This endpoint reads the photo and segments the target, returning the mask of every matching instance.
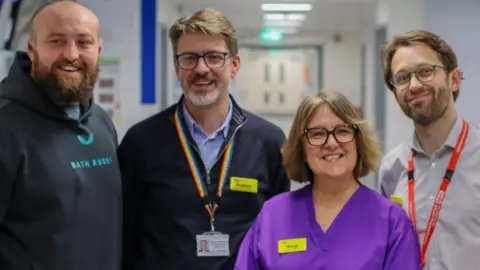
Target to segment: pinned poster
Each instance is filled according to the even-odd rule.
[[[120,58],[116,57],[105,57],[100,59],[100,72],[95,93],[95,99],[98,104],[107,112],[118,129],[121,124],[121,113],[120,109],[121,107],[120,70],[121,72],[120,63],[121,65]]]

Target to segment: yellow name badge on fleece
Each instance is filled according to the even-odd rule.
[[[258,191],[258,180],[256,179],[247,178],[235,177],[231,177],[230,182],[230,190],[235,191],[253,193],[257,193]]]
[[[307,239],[305,238],[294,238],[296,239],[292,239],[280,240],[278,243],[278,253],[282,254],[287,253],[302,252],[307,250]]]
[[[399,196],[391,195],[390,198],[391,200],[401,206],[403,206],[403,198]]]

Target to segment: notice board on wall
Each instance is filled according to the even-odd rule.
[[[96,103],[102,107],[108,114],[118,129],[121,124],[121,93],[120,84],[121,86],[120,77],[120,59],[116,57],[110,57],[106,58],[100,58],[100,72],[95,91],[95,99]]]

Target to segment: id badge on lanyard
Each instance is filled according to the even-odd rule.
[[[209,196],[205,184],[200,175],[201,175],[190,146],[184,129],[181,124],[177,111],[174,116],[174,120],[177,132],[179,138],[190,169],[200,197],[204,203],[204,206],[210,218],[210,230],[196,236],[196,244],[197,256],[202,257],[209,257],[230,256],[229,239],[229,235],[216,231],[215,224],[215,212],[219,206],[219,202],[222,195],[223,188],[227,178],[227,174],[233,151],[233,137],[230,141],[225,151],[219,180],[217,190],[216,198],[214,202],[208,200]]]

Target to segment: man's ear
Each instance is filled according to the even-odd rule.
[[[233,67],[231,75],[232,79],[233,78],[237,75],[240,68],[241,60],[240,55],[239,57],[238,53],[234,56],[233,63]]]
[[[35,57],[35,48],[34,41],[30,38],[28,41],[27,49],[27,53],[31,61],[33,62]]]
[[[173,60],[174,68],[175,72],[177,77],[177,79],[179,74],[180,68],[176,60],[175,59]]]
[[[99,41],[99,54],[101,54],[103,47],[103,39],[100,38]]]
[[[458,91],[460,89],[461,83],[463,79],[463,72],[458,68],[456,68],[450,72],[449,79],[449,86],[452,92],[454,93]]]

